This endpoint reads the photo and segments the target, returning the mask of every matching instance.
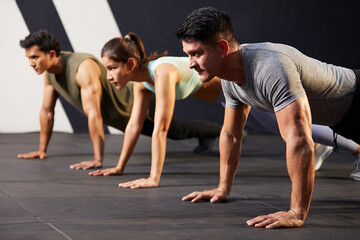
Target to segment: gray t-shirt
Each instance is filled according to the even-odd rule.
[[[231,108],[235,108],[240,107],[244,103],[258,109],[270,112],[276,112],[287,106],[298,98],[306,94],[308,98],[312,114],[313,123],[332,126],[338,123],[350,107],[354,94],[356,86],[356,77],[353,70],[324,63],[312,58],[306,56],[294,48],[283,44],[265,43],[258,43],[256,44],[243,44],[241,49],[244,72],[244,82],[241,86],[233,82],[222,80],[222,85],[226,101],[226,105]]]

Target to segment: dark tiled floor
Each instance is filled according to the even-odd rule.
[[[123,176],[91,177],[87,175],[89,171],[77,171],[68,169],[70,164],[92,159],[92,147],[88,135],[54,133],[48,151],[49,157],[45,160],[24,160],[16,159],[17,153],[36,150],[38,142],[38,133],[31,134],[0,134],[0,239],[169,239],[343,239],[360,239],[360,183],[347,178],[352,170],[353,157],[347,153],[334,154],[325,162],[321,170],[316,173],[316,181],[312,204],[306,223],[302,228],[269,230],[255,228],[246,226],[246,220],[255,216],[288,208],[291,184],[286,171],[284,151],[285,145],[279,137],[270,135],[249,135],[243,147],[243,155],[232,191],[231,198],[227,203],[213,204],[206,202],[195,204],[181,201],[182,196],[195,190],[202,190],[216,187],[218,182],[218,170],[219,162],[217,154],[206,156],[193,154],[192,150],[197,144],[197,140],[175,141],[168,140],[168,152],[160,187],[155,189],[119,189],[116,185],[120,182],[148,176],[150,166],[150,138],[141,137]],[[106,140],[104,167],[115,166],[121,148],[123,136],[107,135]]]

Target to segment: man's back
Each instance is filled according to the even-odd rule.
[[[239,86],[232,82],[227,81],[223,81],[223,87],[229,106],[237,106],[236,97],[247,104],[266,111],[278,111],[285,107],[306,93],[311,107],[314,123],[329,125],[333,125],[340,121],[345,113],[350,107],[355,89],[355,75],[352,70],[324,63],[312,58],[306,56],[294,48],[283,44],[263,43],[256,44],[243,44],[241,50],[244,69],[244,84]]]

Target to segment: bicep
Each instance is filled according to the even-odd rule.
[[[80,64],[78,71],[76,75],[76,80],[80,87],[81,97],[83,109],[86,114],[93,110],[95,110],[100,113],[100,106],[102,91],[100,79],[100,69],[96,62],[90,59],[86,59],[83,63]]]

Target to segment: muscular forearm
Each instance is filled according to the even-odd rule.
[[[166,152],[166,143],[167,131],[158,131],[154,130],[152,137],[152,154],[151,167],[150,178],[151,178],[158,182],[160,181],[160,179],[164,163]]]
[[[135,125],[128,124],[125,130],[124,139],[124,141],[118,163],[117,162],[116,168],[119,172],[123,172],[130,157],[135,147],[141,132],[141,128],[138,126],[133,126]]]
[[[52,133],[53,126],[54,120],[54,114],[53,112],[49,112],[45,110],[41,110],[40,113],[40,134],[39,147],[38,151],[42,152],[46,152],[48,144],[50,140]]]
[[[103,122],[101,116],[97,115],[98,114],[90,115],[89,113],[88,119],[89,131],[91,140],[93,145],[94,155],[94,160],[101,162],[102,162],[104,153],[104,135]]]
[[[220,148],[219,146],[220,152],[220,179],[218,188],[225,192],[229,195],[231,190],[232,185],[235,177],[235,175],[239,162],[241,150],[241,140],[242,142],[241,136],[237,138],[234,137],[225,131],[223,129],[220,135]]]
[[[311,200],[314,184],[314,159],[313,144],[311,140],[306,142],[290,143],[287,144],[287,164],[290,178],[292,182],[291,205],[291,210],[297,214],[299,218],[305,220],[308,212]]]

